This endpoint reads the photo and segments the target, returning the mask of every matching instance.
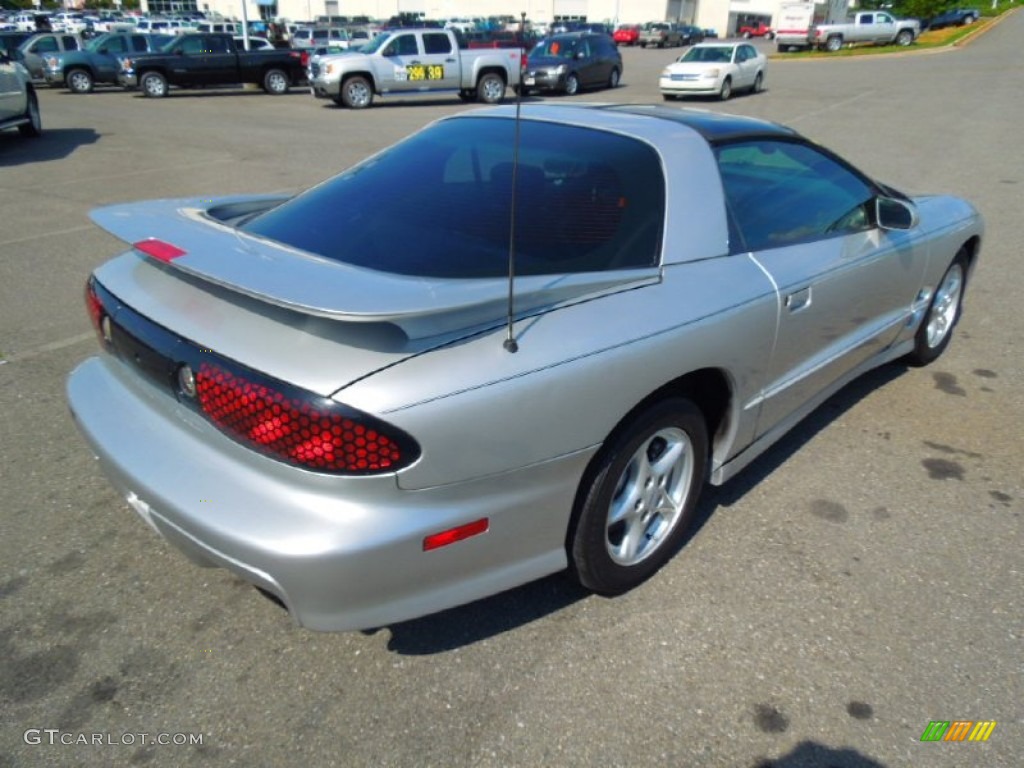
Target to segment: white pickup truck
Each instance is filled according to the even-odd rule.
[[[357,109],[369,107],[375,95],[402,95],[453,90],[465,101],[477,100],[490,104],[501,102],[508,86],[518,87],[524,52],[519,48],[460,50],[456,36],[451,30],[426,28],[422,29],[398,29],[380,35],[360,48],[311,60],[308,75],[312,94],[317,98],[330,98],[338,104]]]
[[[920,35],[920,23],[916,20],[899,20],[885,12],[859,12],[845,23],[817,25],[813,29],[812,44],[827,51],[837,52],[846,44],[860,43],[910,45]]]

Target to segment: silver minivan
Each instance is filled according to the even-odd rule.
[[[301,28],[294,31],[291,38],[291,45],[296,48],[310,48],[333,47],[345,49],[349,48],[351,41],[350,35],[346,29],[334,27],[325,27],[321,28]]]

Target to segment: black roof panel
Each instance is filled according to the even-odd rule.
[[[743,138],[772,136],[799,137],[797,132],[783,125],[755,118],[691,109],[682,109],[656,105],[629,104],[627,105],[611,105],[598,108],[614,111],[669,120],[688,126],[699,133],[710,143]]]

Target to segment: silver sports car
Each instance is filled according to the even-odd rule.
[[[316,629],[366,628],[404,620],[482,597],[566,568],[585,586],[603,595],[624,592],[650,576],[673,554],[691,521],[703,483],[724,483],[851,378],[898,357],[918,366],[936,359],[949,343],[979,251],[983,225],[972,205],[950,196],[906,197],[785,127],[763,121],[660,106],[531,105],[471,111],[446,118],[308,191],[294,196],[156,201],[99,209],[93,219],[132,247],[94,271],[85,298],[102,350],[71,373],[67,390],[74,418],[116,486],[153,529],[202,564],[224,567],[280,599],[299,624]]]

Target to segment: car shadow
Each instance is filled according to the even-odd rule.
[[[886,768],[885,764],[866,756],[857,750],[850,748],[836,749],[820,743],[808,740],[800,742],[789,752],[777,758],[762,760],[754,764],[753,768],[821,768],[825,765],[829,768]]]
[[[99,138],[99,134],[92,128],[46,129],[44,114],[43,133],[39,138],[22,137],[17,131],[5,131],[0,134],[0,167],[10,167],[18,165],[62,159],[68,156],[79,147],[95,143]]]
[[[389,650],[401,655],[427,655],[444,652],[479,642],[557,612],[592,595],[589,591],[574,582],[563,572],[471,603],[417,619],[390,625]],[[870,371],[849,384],[822,404],[785,436],[732,480],[722,486],[706,486],[698,506],[694,523],[678,549],[684,549],[687,543],[696,537],[718,508],[731,506],[780,467],[793,455],[823,430],[868,395],[902,375],[907,369],[906,365],[895,362]],[[796,754],[790,761],[773,761],[765,764],[784,768],[822,764],[802,762],[802,753]],[[866,759],[862,762],[826,763],[851,768],[876,768],[880,765]]]
[[[400,108],[416,106],[426,107],[463,106],[469,108],[477,108],[491,106],[515,106],[515,95],[510,92],[499,104],[489,105],[479,101],[472,101],[464,102],[450,93],[446,96],[434,97],[427,97],[410,94],[400,96],[396,95],[384,97],[376,96],[369,109],[377,109]],[[330,99],[325,99],[322,105],[324,109],[356,112],[361,110],[354,110],[337,103]],[[522,97],[522,103],[540,102],[545,100],[537,94]]]
[[[173,87],[164,97],[152,99],[137,89],[125,89],[125,92],[132,94],[135,98],[144,100],[161,101],[180,99],[191,99],[237,97],[270,97],[272,96],[259,87],[248,88],[244,87],[219,87],[178,89]],[[290,96],[300,96],[309,97],[308,87],[303,85],[292,85],[286,93],[273,95],[272,98],[286,98]]]

